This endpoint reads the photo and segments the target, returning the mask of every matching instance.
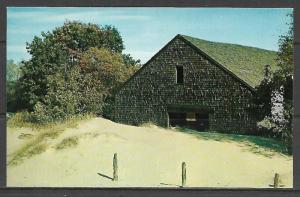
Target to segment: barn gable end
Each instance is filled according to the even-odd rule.
[[[206,129],[235,133],[250,133],[255,131],[256,127],[256,117],[251,109],[256,106],[252,105],[253,92],[253,88],[244,81],[196,47],[182,36],[178,35],[173,39],[138,71],[138,72],[125,83],[116,95],[115,102],[115,121],[127,124],[138,125],[149,121],[161,126],[169,126],[184,116],[185,123],[190,124],[194,124],[201,119],[197,124],[204,124]],[[178,67],[181,67],[183,71],[183,83],[176,83]]]

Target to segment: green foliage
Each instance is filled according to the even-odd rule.
[[[31,112],[31,120],[36,123],[43,123],[54,122],[82,114],[90,113],[102,115],[104,106],[109,106],[113,103],[105,103],[117,87],[123,82],[136,70],[135,66],[129,66],[124,63],[124,59],[121,53],[124,48],[122,39],[117,29],[111,26],[106,26],[102,27],[92,24],[86,24],[74,21],[72,22],[66,21],[63,26],[46,33],[42,32],[41,37],[35,37],[31,43],[27,43],[27,50],[31,54],[32,58],[28,61],[23,62],[21,77],[19,81],[22,101],[22,107]],[[137,62],[130,56],[126,56],[129,63]]]
[[[68,116],[74,116],[76,113],[76,108],[78,104],[78,100],[80,96],[80,70],[75,67],[69,69],[69,72],[64,73],[58,72],[54,74],[47,77],[48,84],[47,85],[47,92],[41,101],[36,103],[34,107],[33,114],[33,121],[41,123],[52,122],[59,120],[64,119]]]
[[[102,97],[88,97],[91,98],[96,98],[95,102],[91,102],[87,105],[91,107],[90,111],[100,106],[103,111],[96,111],[97,114],[101,114],[105,117],[111,119],[113,118],[114,100],[113,95],[119,86],[129,78],[137,69],[137,67],[133,66],[128,67],[124,64],[122,56],[120,54],[111,52],[106,49],[102,48],[91,48],[83,54],[80,63],[81,67],[86,76],[89,75],[93,82],[84,86],[90,86],[88,94],[92,88],[99,87],[103,87],[101,91]],[[101,100],[103,105],[99,102],[99,98],[105,99]]]
[[[258,114],[260,120],[264,119],[265,116],[270,117],[271,115],[271,110],[272,104],[271,100],[272,96],[272,84],[271,86],[272,79],[272,75],[269,64],[265,66],[265,71],[264,78],[259,86],[256,87],[256,95],[254,99],[254,103],[256,104],[257,108],[255,108],[256,112],[256,114]]]
[[[289,31],[285,34],[280,36],[280,38],[278,42],[279,46],[279,50],[277,54],[277,57],[278,65],[280,68],[279,72],[283,75],[289,76],[287,75],[293,75],[294,64],[293,55],[293,46],[294,38],[293,31],[294,33],[293,20],[293,16],[291,15],[289,15],[290,20],[289,25],[290,26]]]
[[[281,36],[278,43],[279,45],[279,50],[277,54],[277,58],[279,69],[274,75],[273,79],[274,89],[279,90],[283,87],[283,117],[283,121],[275,121],[276,125],[275,132],[279,134],[282,140],[284,141],[289,152],[292,153],[292,149],[293,133],[292,134],[293,126],[293,117],[294,113],[293,100],[293,77],[294,73],[293,46],[294,35],[293,34],[294,27],[293,26],[293,18],[291,14],[289,16],[291,20],[289,24],[290,26],[289,31],[285,34]]]
[[[110,51],[104,48],[90,48],[82,54],[80,61],[77,66],[67,67],[66,70],[47,76],[48,83],[46,88],[47,92],[43,99],[35,104],[32,115],[32,119],[34,122],[41,123],[53,122],[65,119],[70,116],[75,116],[81,114],[92,113],[100,115],[103,115],[103,109],[106,105],[105,112],[106,114],[112,113],[112,109],[108,110],[113,103],[105,103],[106,98],[111,97],[112,93],[116,87],[126,80],[130,75],[132,69],[127,68],[124,64],[121,55]]]
[[[87,74],[91,74],[94,79],[101,81],[107,92],[105,93],[109,94],[115,87],[119,85],[127,79],[130,74],[126,66],[124,65],[122,57],[120,54],[111,52],[108,50],[103,48],[97,49],[99,48],[91,48],[85,52],[82,56],[80,63],[80,67],[82,68],[83,72]]]
[[[77,125],[78,121],[90,119],[95,117],[95,115],[93,114],[83,114],[73,117],[68,117],[67,119],[58,121],[56,122],[51,122],[44,124],[38,124],[32,120],[32,112],[22,111],[11,115],[7,122],[7,126],[11,128],[20,128],[24,127],[26,128],[30,128],[41,131],[47,131],[51,132],[55,130],[55,131],[59,131],[64,129],[67,128],[75,127]]]
[[[8,119],[7,124],[8,127],[13,127],[11,128],[18,127],[30,127],[28,128],[32,127],[31,121],[31,117],[29,112],[24,111],[22,112],[18,112],[14,114]]]
[[[13,60],[7,60],[6,73],[6,78],[7,82],[16,81],[19,79],[20,75],[20,65],[15,63]]]
[[[291,155],[293,150],[293,148],[292,150],[293,135],[293,107],[292,103],[286,103],[289,101],[285,101],[283,115],[284,117],[282,121],[274,121],[276,126],[275,127],[273,130],[280,138],[285,144],[287,150]]]
[[[7,122],[7,126],[11,128],[19,128],[24,127],[34,129],[34,135],[30,137],[29,141],[23,146],[18,150],[9,156],[8,161],[8,165],[16,165],[21,163],[25,158],[29,158],[37,154],[44,152],[48,147],[48,141],[56,138],[68,128],[73,128],[77,126],[80,121],[92,118],[95,116],[88,114],[74,117],[68,117],[68,119],[53,123],[41,124],[32,123],[31,118],[31,114],[27,112],[18,112],[11,117]]]
[[[257,89],[257,97],[256,102],[266,109],[262,110],[262,116],[265,117],[265,122],[269,121],[270,128],[266,127],[262,127],[268,129],[272,132],[284,142],[287,149],[289,153],[292,153],[292,142],[293,136],[292,132],[293,128],[292,122],[293,122],[293,71],[294,64],[293,57],[293,42],[294,38],[293,33],[293,24],[294,23],[290,22],[290,28],[288,32],[280,37],[278,44],[279,44],[279,50],[277,54],[277,64],[278,68],[271,77],[265,75],[265,78],[261,84]],[[271,114],[271,99],[272,93],[278,92],[279,93],[283,91],[283,102],[278,98],[274,97],[274,103],[282,103],[283,107],[283,116],[278,114]]]
[[[103,47],[113,52],[121,53],[124,48],[122,39],[116,28],[109,26],[102,27],[92,24],[86,24],[74,21],[72,22],[66,21],[63,26],[55,29],[51,32],[46,33],[42,32],[41,37],[35,37],[31,43],[27,43],[27,49],[32,57],[29,61],[25,61],[22,67],[21,85],[22,93],[26,109],[33,110],[34,106],[38,101],[42,103],[42,99],[47,93],[48,76],[60,72],[67,72],[69,68],[68,67],[76,66],[83,53],[87,50],[92,47],[100,48]]]
[[[15,81],[7,81],[6,84],[6,94],[7,112],[14,112],[18,109],[19,99],[20,97],[18,95],[18,83]]]
[[[23,162],[24,158],[29,158],[42,153],[46,151],[47,147],[47,145],[43,143],[41,143],[37,140],[33,140],[32,142],[27,144],[19,150],[13,155],[12,156],[12,160],[11,158],[8,162],[8,166],[14,166],[19,164]]]
[[[140,60],[136,60],[129,54],[123,54],[122,56],[124,63],[127,67],[131,66],[136,67],[141,67],[141,63]]]
[[[106,97],[103,108],[103,117],[108,119],[113,120],[114,116],[114,112],[115,108],[114,109],[115,104],[115,100],[114,96],[109,96],[107,97]]]
[[[226,68],[232,72],[247,83],[254,88],[260,84],[264,77],[264,65],[271,65],[269,69],[273,72],[278,68],[276,60],[276,52],[257,48],[239,45],[223,43],[213,42],[203,40],[187,36],[182,36],[186,39],[192,43],[215,60],[226,67]]]
[[[7,62],[6,83],[6,91],[7,111],[9,112],[13,112],[17,111],[20,107],[21,104],[19,92],[20,91],[19,86],[18,80],[20,76],[20,64],[16,64],[13,60],[8,60]]]

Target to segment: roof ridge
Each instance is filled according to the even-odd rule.
[[[246,61],[242,60],[241,64],[237,64],[241,59],[241,57],[237,56],[237,62],[235,58],[229,57],[229,59],[220,59],[219,55],[216,58],[214,52],[215,52],[221,49],[225,46],[218,46],[211,51],[207,51],[204,45],[204,48],[202,48],[201,44],[198,46],[187,38],[187,37],[198,40],[203,41],[202,39],[196,38],[190,36],[186,36],[181,34],[177,34],[153,56],[136,72],[117,89],[116,93],[132,80],[137,75],[149,65],[156,57],[176,39],[180,39],[194,48],[196,52],[200,53],[204,55],[217,64],[222,69],[226,71],[252,91],[255,91],[255,87],[260,83],[262,78],[260,70],[262,70],[262,67],[267,64],[273,66],[273,69],[276,69],[276,64],[274,60],[275,54],[276,52],[265,50],[269,52],[261,55],[260,51],[265,49],[261,49],[258,51],[253,50],[249,56],[247,50],[242,50],[241,54],[245,56],[250,57],[250,59],[246,58]],[[217,43],[215,42],[209,41],[203,40],[211,43]],[[250,47],[241,45],[246,49]],[[260,55],[258,57],[254,56],[258,54]],[[236,44],[232,44],[230,45],[237,46]],[[228,43],[221,43],[226,45]],[[224,55],[223,53],[220,55]],[[250,55],[254,55],[253,57]]]
[[[260,83],[263,78],[263,69],[265,65],[271,65],[272,72],[278,69],[276,59],[276,52],[265,49],[254,47],[235,44],[229,43],[225,43],[210,41],[205,40],[189,36],[178,34],[177,36],[188,42],[196,48],[204,53],[240,78],[253,88],[260,84]]]
[[[211,61],[220,68],[222,69],[230,75],[235,79],[237,80],[247,88],[251,91],[253,92],[255,91],[254,87],[253,87],[247,82],[225,66],[216,60],[204,51],[200,49],[200,48],[190,41],[184,37],[182,36],[178,36],[181,38],[188,44],[193,47],[194,47],[194,50],[200,54],[203,55]]]
[[[180,36],[184,38],[187,37],[194,39],[198,39],[197,40],[206,42],[211,43],[222,44],[231,45],[244,47],[257,49],[262,50],[273,52],[277,52],[276,51],[268,49],[260,48],[259,47],[246,45],[234,43],[224,42],[215,41],[203,39],[196,37],[191,36],[182,34],[177,34],[177,36]]]

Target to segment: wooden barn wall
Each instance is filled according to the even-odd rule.
[[[252,93],[239,82],[230,75],[199,54],[180,39],[176,39],[155,58],[150,64],[131,80],[117,93],[115,103],[115,121],[118,122],[133,125],[139,125],[150,121],[161,126],[168,126],[167,104],[177,105],[187,104],[201,106],[211,109],[213,112],[209,114],[210,129],[218,131],[236,133],[250,133],[256,131],[256,118],[249,108],[252,107],[251,101]],[[176,84],[176,66],[183,66],[184,74],[184,84]]]

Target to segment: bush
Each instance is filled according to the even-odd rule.
[[[285,144],[287,150],[291,155],[293,151],[292,149],[293,135],[293,109],[292,102],[287,102],[287,100],[284,106],[283,117],[284,117],[283,120],[275,122],[276,126],[274,129],[274,131],[280,138]]]
[[[273,130],[276,125],[274,123],[271,118],[267,117],[265,118],[259,122],[257,124],[257,130],[258,130],[256,134],[261,136],[270,137],[276,137],[276,135]]]
[[[114,110],[115,106],[114,104],[115,102],[114,97],[111,96],[111,97],[106,98],[104,103],[103,110],[103,117],[108,119],[113,120],[114,118]]]
[[[280,119],[275,117],[269,118],[271,117],[267,117],[261,121],[257,123],[259,134],[264,136],[276,138],[282,141],[285,145],[286,149],[289,154],[292,154],[292,143],[293,139],[292,126],[291,122],[292,123],[290,110],[284,110],[284,119]]]

